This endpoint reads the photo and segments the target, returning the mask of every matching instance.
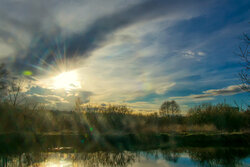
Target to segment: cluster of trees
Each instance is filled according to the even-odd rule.
[[[164,116],[172,114],[172,115],[177,114],[181,113],[180,112],[180,107],[176,101],[172,100],[173,101],[164,101],[160,108],[160,115]]]
[[[92,130],[99,133],[132,133],[136,134],[145,133],[191,132],[222,131],[230,131],[249,130],[250,126],[250,111],[241,111],[237,108],[226,104],[219,104],[215,105],[207,104],[200,105],[190,109],[188,115],[172,114],[164,115],[156,113],[145,115],[132,113],[134,112],[125,106],[121,106],[113,105],[90,108],[90,112],[87,108],[78,112],[68,112],[44,110],[38,109],[32,110],[23,106],[14,107],[13,105],[9,104],[0,103],[0,132],[24,132],[45,133],[49,132],[91,134]]]
[[[199,105],[194,107],[189,110],[188,118],[191,123],[200,125],[205,124],[213,124],[219,130],[234,131],[238,131],[242,129],[249,129],[250,127],[250,110],[242,111],[237,107],[231,106],[227,104],[222,103],[222,104],[213,105],[209,104],[205,104]]]

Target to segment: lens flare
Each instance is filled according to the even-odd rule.
[[[23,75],[27,76],[31,76],[32,74],[32,72],[27,70],[28,71],[23,71]]]

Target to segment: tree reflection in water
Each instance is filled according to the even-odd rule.
[[[194,148],[187,150],[188,153],[190,158],[203,166],[243,166],[242,161],[243,158],[249,157],[249,152],[250,152],[249,148]]]
[[[0,157],[0,166],[5,167],[23,167],[27,166],[38,167],[51,167],[58,166],[62,167],[71,166],[76,167],[80,166],[93,167],[105,166],[110,167],[122,167],[133,166],[134,163],[140,163],[141,160],[146,158],[154,161],[161,160],[165,160],[165,164],[171,163],[176,165],[180,163],[180,159],[185,155],[188,155],[190,162],[197,163],[201,166],[243,166],[242,161],[243,159],[248,157],[250,152],[248,148],[216,148],[212,147],[204,148],[198,148],[193,147],[189,148],[172,148],[155,150],[139,151],[128,151],[114,152],[110,151],[84,152],[76,152],[72,150],[52,152],[39,152],[16,154],[11,154],[7,155],[1,154]]]
[[[6,167],[29,166],[39,167],[43,167],[64,166],[82,166],[91,167],[106,166],[113,167],[117,166],[121,167],[125,167],[131,164],[137,160],[139,159],[138,153],[125,151],[116,153],[117,152],[105,152],[99,151],[101,152],[89,153],[64,153],[58,152],[42,153],[36,154],[38,153],[24,153],[20,155],[16,155],[6,156],[1,155],[0,160],[1,165],[0,166]]]

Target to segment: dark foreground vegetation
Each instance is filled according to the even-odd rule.
[[[130,109],[125,106],[117,106],[111,105],[103,107],[94,107],[88,106],[83,109],[78,109],[70,112],[52,111],[41,108],[31,109],[30,107],[10,105],[6,103],[2,103],[0,106],[0,133],[6,133],[27,132],[39,134],[51,133],[70,134],[84,134],[89,135],[93,133],[104,134],[130,134],[167,133],[187,133],[201,132],[205,133],[224,132],[247,132],[250,128],[250,110],[240,111],[239,108],[224,104],[219,104],[215,105],[207,104],[200,105],[190,109],[187,115],[176,115],[170,114],[162,116],[156,113],[146,115],[136,114]]]

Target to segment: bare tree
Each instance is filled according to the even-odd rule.
[[[249,88],[250,82],[249,73],[250,65],[249,61],[250,49],[249,51],[250,45],[250,38],[248,34],[243,34],[242,41],[243,41],[242,45],[239,46],[239,51],[240,51],[237,55],[239,56],[241,60],[241,64],[242,68],[240,73],[239,74],[240,79],[242,83],[242,84],[241,88],[246,91],[249,92]]]
[[[22,79],[21,78],[13,77],[14,76],[10,74],[5,65],[6,64],[1,64],[0,67],[0,101],[4,101],[9,103],[14,106],[15,106],[22,103],[25,99],[25,97],[23,93],[22,94],[23,83],[24,83]]]
[[[160,108],[160,113],[163,117],[164,116],[171,114],[178,114],[180,112],[180,108],[178,104],[173,100],[171,101],[167,101],[163,102],[163,103]]]
[[[20,79],[14,78],[9,81],[8,90],[7,88],[8,92],[8,98],[10,103],[14,106],[15,106],[22,103],[25,99],[24,94],[22,92],[23,85],[23,81]]]

